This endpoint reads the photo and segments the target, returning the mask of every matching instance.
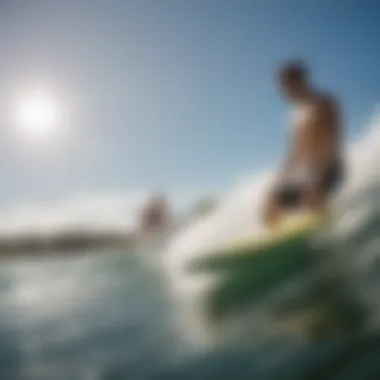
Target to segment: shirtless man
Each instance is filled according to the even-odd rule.
[[[277,181],[268,198],[264,212],[264,222],[268,225],[274,225],[279,219],[283,211],[295,207],[307,208],[318,212],[324,210],[328,197],[341,181],[343,173],[342,169],[340,131],[340,114],[338,105],[331,95],[318,92],[310,86],[307,67],[302,62],[292,62],[281,67],[278,74],[278,79],[282,92],[293,108],[293,116],[291,122],[291,132],[290,151],[285,161]]]

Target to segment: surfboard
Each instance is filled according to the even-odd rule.
[[[257,232],[253,232],[238,239],[234,239],[203,254],[198,258],[189,264],[187,270],[193,273],[202,272],[217,272],[224,271],[233,272],[237,270],[251,270],[260,263],[268,265],[275,258],[282,259],[284,255],[289,255],[288,260],[292,257],[292,252],[297,251],[307,245],[314,232],[319,228],[327,225],[329,217],[325,214],[302,213],[285,217],[282,222],[272,229],[268,228]]]
[[[308,213],[287,217],[274,229],[251,234],[240,239],[232,241],[217,248],[206,254],[189,265],[189,271],[194,274],[201,273],[211,273],[219,275],[219,283],[211,292],[208,306],[210,314],[213,318],[219,318],[239,309],[251,303],[259,300],[284,281],[312,267],[314,261],[313,248],[311,244],[311,238],[319,228],[327,225],[328,219],[327,215],[318,215]]]

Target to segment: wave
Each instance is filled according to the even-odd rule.
[[[217,279],[210,277],[194,278],[186,273],[184,269],[189,262],[195,258],[203,255],[207,248],[215,244],[220,244],[227,240],[261,228],[259,217],[266,192],[274,177],[275,170],[268,171],[248,176],[226,195],[219,208],[201,220],[183,229],[172,238],[165,253],[163,265],[169,277],[171,292],[180,301],[182,313],[186,315],[186,328],[189,329],[189,319],[200,321],[205,325],[205,319],[202,315],[202,305],[209,289],[211,289]],[[348,257],[351,257],[358,274],[368,270],[377,256],[380,246],[379,232],[380,198],[380,172],[378,168],[380,161],[380,116],[377,112],[372,120],[359,138],[347,144],[345,153],[347,165],[347,174],[345,182],[339,192],[331,202],[334,218],[330,231],[333,238],[339,239],[342,249],[338,250]],[[355,290],[360,290],[358,284]]]

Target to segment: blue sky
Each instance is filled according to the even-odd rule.
[[[322,0],[312,2],[301,0],[252,0],[248,1],[200,0],[179,0],[41,1],[3,1],[0,6],[0,98],[1,102],[0,119],[0,205],[6,205],[33,200],[41,201],[64,197],[70,192],[131,191],[155,189],[219,189],[225,187],[239,176],[277,163],[285,149],[287,106],[280,97],[273,79],[273,72],[283,59],[299,57],[308,61],[313,71],[313,80],[319,87],[332,91],[342,99],[349,136],[356,136],[368,120],[380,96],[379,44],[380,32],[378,1]],[[60,100],[65,111],[65,123],[61,127],[62,139],[40,145],[22,140],[12,132],[13,125],[9,120],[10,100],[16,101],[35,86],[47,88]]]

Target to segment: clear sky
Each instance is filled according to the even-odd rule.
[[[286,105],[278,94],[273,78],[274,70],[283,59],[295,57],[307,60],[312,70],[315,84],[342,97],[349,137],[357,135],[370,116],[380,96],[380,29],[378,0],[320,0],[316,1],[294,0],[127,0],[91,1],[71,0],[53,1],[16,0],[0,2],[0,101],[0,204],[53,199],[74,191],[124,191],[150,189],[223,188],[239,175],[277,163],[285,148]],[[54,99],[63,116],[53,138],[41,141],[16,133],[11,117],[12,107],[37,88],[41,88]]]

